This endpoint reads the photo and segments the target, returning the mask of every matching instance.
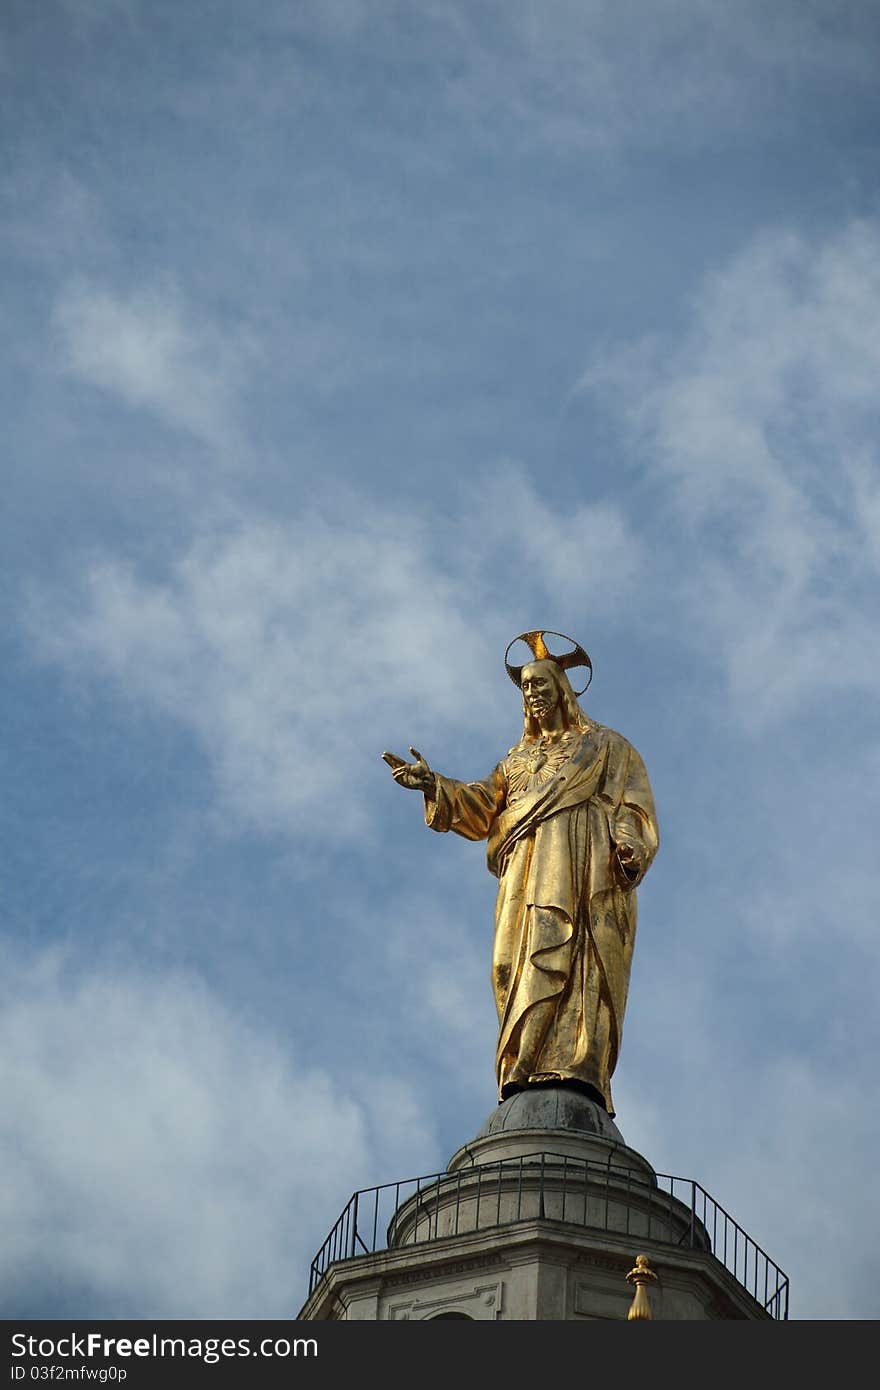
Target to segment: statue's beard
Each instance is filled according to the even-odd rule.
[[[529,707],[529,711],[532,717],[538,719],[552,712],[554,707],[551,703],[541,700],[535,700],[530,703]]]

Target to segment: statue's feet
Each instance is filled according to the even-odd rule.
[[[562,1087],[578,1092],[608,1111],[605,1099],[599,1089],[588,1083],[575,1078],[564,1077],[557,1073],[534,1073],[527,1076],[514,1074],[500,1089],[500,1101],[502,1102],[514,1095],[533,1088],[548,1087]]]

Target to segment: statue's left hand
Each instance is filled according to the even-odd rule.
[[[630,884],[635,882],[639,877],[641,869],[634,847],[625,843],[620,843],[616,849],[616,857],[625,882]]]

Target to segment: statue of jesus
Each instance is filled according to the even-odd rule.
[[[614,1116],[610,1082],[618,1059],[637,920],[636,889],[658,849],[658,833],[652,793],[641,757],[621,735],[591,720],[580,707],[566,670],[593,666],[580,645],[561,656],[552,655],[543,638],[563,636],[543,630],[523,634],[509,645],[504,664],[522,693],[523,735],[482,782],[462,782],[437,774],[414,748],[411,763],[390,753],[383,754],[398,785],[423,792],[426,824],[437,832],[453,831],[470,840],[487,840],[487,866],[498,879],[492,977],[499,1022],[496,1069],[500,1099],[540,1084],[569,1084],[583,1090]],[[506,661],[512,646],[525,641],[533,657],[519,668]]]

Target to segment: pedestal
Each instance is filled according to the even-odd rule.
[[[559,1084],[529,1088],[498,1105],[474,1139],[455,1152],[444,1173],[356,1193],[313,1261],[310,1295],[298,1316],[303,1320],[346,1319],[386,1320],[448,1318],[511,1320],[627,1319],[634,1293],[626,1278],[638,1254],[646,1255],[656,1277],[647,1292],[650,1315],[658,1319],[762,1319],[787,1317],[788,1282],[783,1273],[696,1181],[657,1174],[645,1157],[628,1147],[604,1108],[578,1091]]]

